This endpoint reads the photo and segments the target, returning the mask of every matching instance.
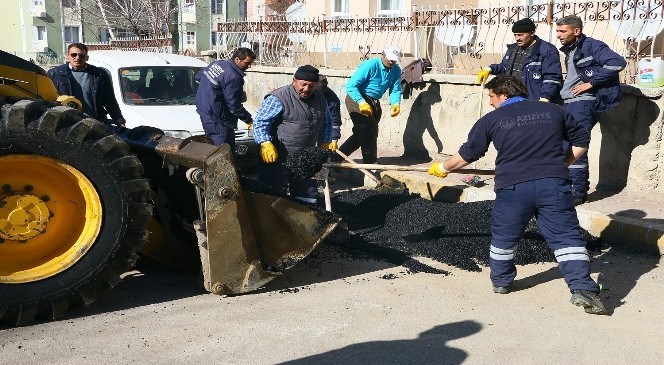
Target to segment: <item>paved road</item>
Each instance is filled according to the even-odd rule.
[[[659,364],[664,354],[663,273],[659,257],[609,250],[593,262],[594,278],[599,274],[605,290],[602,295],[610,312],[610,316],[593,316],[570,304],[566,287],[553,263],[519,267],[517,291],[507,295],[492,294],[487,272],[466,272],[423,259],[424,263],[451,271],[451,275],[418,273],[410,275],[403,267],[373,258],[359,258],[357,254],[336,246],[326,245],[316,250],[313,255],[257,294],[223,297],[203,293],[196,285],[196,278],[183,276],[144,262],[117,287],[90,308],[72,312],[69,319],[20,328],[0,329],[0,364],[162,364],[421,364]]]

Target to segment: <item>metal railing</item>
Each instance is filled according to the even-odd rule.
[[[133,37],[126,38],[115,39],[108,42],[87,42],[86,44],[90,50],[115,50],[138,51],[161,53],[173,53],[172,38]],[[65,55],[61,52],[59,52],[49,49],[44,52],[10,52],[13,54],[48,69],[52,66],[61,64],[65,62]]]
[[[41,66],[51,66],[60,64],[64,63],[64,58],[63,54],[54,51],[42,52],[36,52],[10,52],[13,54],[24,59]]]
[[[123,38],[119,38],[111,40],[107,42],[86,43],[90,50],[119,50],[140,51],[160,53],[172,53],[172,38],[136,37],[127,37]]]
[[[258,64],[274,66],[294,66],[308,63],[332,69],[353,69],[363,60],[380,53],[385,44],[396,44],[401,46],[405,54],[402,64],[417,58],[430,58],[435,73],[473,74],[478,68],[500,61],[506,44],[514,42],[511,25],[521,18],[531,18],[538,25],[536,34],[541,38],[557,45],[555,21],[567,15],[578,15],[584,22],[584,34],[603,41],[628,60],[628,67],[622,72],[623,82],[633,83],[637,74],[639,60],[645,57],[660,57],[664,51],[663,37],[660,33],[664,27],[664,11],[663,0],[609,1],[551,1],[545,4],[526,6],[499,6],[483,8],[466,7],[450,9],[416,9],[409,16],[358,18],[320,18],[295,22],[266,20],[219,23],[218,29],[222,46],[218,47],[219,58],[227,57],[236,46],[249,45],[259,53]]]

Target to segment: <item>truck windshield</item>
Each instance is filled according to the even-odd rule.
[[[184,67],[186,66],[162,67],[148,66],[146,67],[133,67],[120,69],[120,85],[123,103],[130,105],[191,105],[195,104],[195,97],[197,85],[195,78],[196,73],[202,68],[198,67]]]

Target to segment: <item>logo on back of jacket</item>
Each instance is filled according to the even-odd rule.
[[[516,125],[516,120],[512,118],[505,118],[501,120],[500,120],[499,124],[501,129],[510,129]]]
[[[539,73],[533,73],[532,76],[533,79],[537,80],[541,79],[542,75]]]
[[[520,127],[551,123],[552,119],[550,112],[538,112],[536,113],[532,113],[520,115],[515,118],[510,117],[501,119],[499,122],[500,129],[510,129],[514,127]]]
[[[209,78],[215,78],[224,73],[224,71],[221,67],[221,66],[215,63],[215,64],[210,65],[210,67],[205,72]]]

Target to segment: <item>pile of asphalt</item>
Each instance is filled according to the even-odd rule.
[[[323,164],[328,161],[331,155],[331,152],[317,147],[305,147],[299,149],[292,153],[289,153],[285,164],[289,177],[294,180],[311,178],[323,168]]]
[[[348,226],[351,235],[346,241],[334,243],[348,249],[364,253],[396,250],[412,257],[421,256],[468,271],[480,271],[482,266],[487,266],[491,239],[491,213],[493,202],[487,201],[464,203],[447,203],[435,202],[423,199],[418,196],[396,192],[369,190],[354,190],[334,194],[332,200],[333,211],[341,216]],[[518,246],[516,258],[517,265],[547,262],[554,262],[555,258],[545,241],[535,221],[531,220]],[[599,249],[601,245],[600,240],[581,228],[583,237],[588,243],[587,247],[590,251]],[[417,267],[410,271],[432,272],[433,268]]]

